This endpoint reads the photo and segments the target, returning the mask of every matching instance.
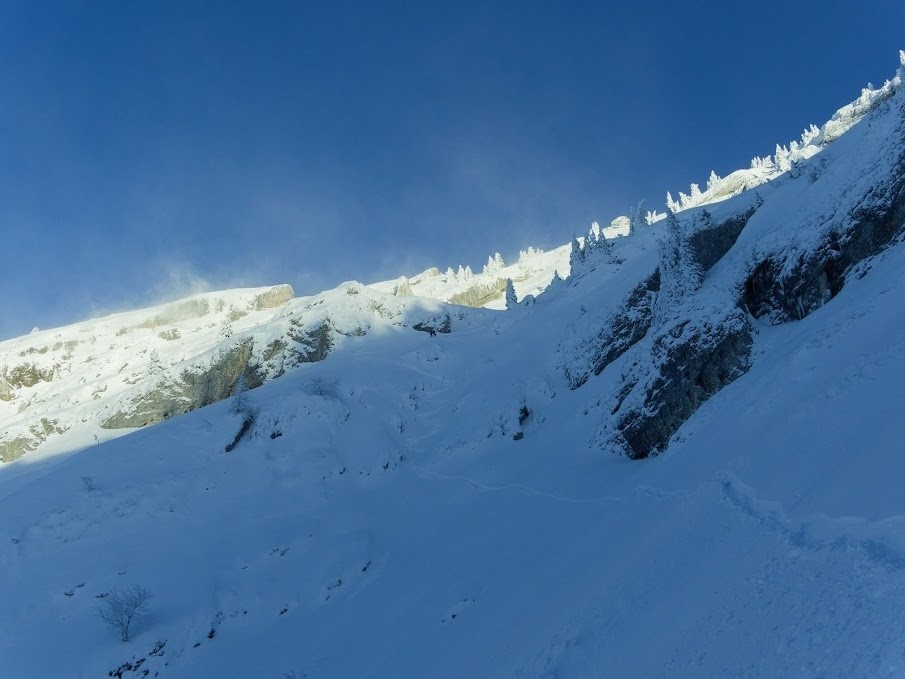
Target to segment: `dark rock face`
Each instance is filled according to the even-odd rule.
[[[821,246],[807,255],[791,261],[776,257],[764,260],[755,267],[746,281],[742,302],[755,318],[765,318],[774,324],[802,319],[834,297],[841,291],[854,266],[866,259],[879,253],[905,231],[905,160],[902,161],[897,180],[887,187],[879,187],[849,214],[842,229],[830,232]]]
[[[653,346],[653,354],[660,357],[655,375],[646,390],[644,407],[630,409],[619,417],[617,427],[623,440],[626,453],[631,459],[641,459],[664,449],[673,433],[709,398],[749,369],[752,344],[752,330],[744,313],[739,309],[732,316],[717,324],[708,323],[694,329],[687,323],[680,323],[668,333],[657,338]]]
[[[423,321],[413,324],[412,328],[417,331],[426,332],[433,336],[439,333],[447,334],[451,332],[451,320],[449,315],[445,314],[441,319],[434,319],[428,322]]]
[[[653,305],[660,287],[660,270],[656,270],[630,293],[615,315],[609,319],[602,325],[592,343],[594,348],[589,352],[589,361],[574,362],[565,366],[566,376],[571,389],[577,389],[590,379],[591,374],[598,375],[611,363],[644,337],[650,329],[653,317]]]
[[[594,374],[599,375],[605,368],[646,335],[651,326],[653,302],[660,287],[660,275],[658,269],[649,277],[632,291],[627,300],[623,310],[617,315],[609,329],[610,335],[601,345],[601,352],[594,361]]]
[[[820,246],[809,252],[791,259],[779,253],[760,262],[746,280],[742,302],[755,318],[764,318],[775,324],[800,320],[836,296],[859,263],[880,253],[905,233],[905,146],[899,141],[905,132],[905,108],[901,109],[902,118],[893,134],[898,143],[890,145],[886,152],[889,168],[874,176],[870,174],[871,184],[851,202],[852,207],[845,213],[833,216],[833,222]]]
[[[288,335],[297,345],[290,348],[294,365],[305,363],[317,362],[325,359],[334,346],[333,330],[328,318],[313,327],[303,327],[293,323],[293,328]]]
[[[747,223],[756,210],[755,206],[743,213],[729,218],[717,224],[713,223],[709,213],[704,209],[701,214],[706,226],[699,229],[690,237],[689,242],[692,255],[702,272],[706,272],[716,264],[732,247],[738,239]]]

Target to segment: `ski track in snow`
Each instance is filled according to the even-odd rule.
[[[479,491],[490,492],[516,491],[529,495],[559,502],[579,504],[594,504],[620,502],[624,498],[612,496],[607,496],[596,498],[575,498],[560,496],[517,483],[498,485],[487,484],[465,476],[457,475],[450,475],[428,470],[417,465],[411,465],[418,475],[426,479],[464,483]]]
[[[905,570],[905,557],[899,545],[892,543],[896,538],[905,542],[905,515],[894,515],[878,521],[871,522],[859,517],[836,518],[819,515],[807,520],[794,520],[789,518],[780,503],[758,498],[754,490],[730,473],[724,471],[719,475],[718,480],[723,497],[729,505],[745,516],[753,520],[768,532],[778,534],[794,547],[817,551],[828,550],[857,550],[871,563],[896,571]]]
[[[636,487],[631,496],[645,496],[665,500],[686,500],[718,486],[723,499],[740,514],[754,521],[766,531],[780,536],[794,547],[815,551],[830,550],[856,550],[872,563],[896,571],[905,571],[905,555],[894,541],[898,539],[905,541],[905,515],[896,515],[872,522],[859,517],[829,517],[821,514],[805,520],[791,520],[779,503],[759,498],[754,490],[728,471],[721,471],[715,480],[705,482],[690,490],[669,490],[644,484]],[[625,497],[607,496],[591,498],[568,497],[547,492],[519,483],[511,483],[498,485],[488,484],[466,476],[445,474],[425,469],[417,465],[411,465],[418,475],[426,479],[463,483],[481,492],[498,492],[513,491],[553,501],[580,504],[622,503]]]

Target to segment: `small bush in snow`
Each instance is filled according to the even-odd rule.
[[[148,590],[138,584],[134,584],[122,590],[114,590],[104,598],[103,604],[96,609],[98,617],[102,620],[107,627],[117,633],[123,642],[129,641],[133,626],[137,619],[148,611],[148,603],[152,596]]]
[[[338,399],[338,382],[334,379],[329,379],[319,376],[313,378],[308,385],[308,392],[313,395],[325,398],[331,398]]]

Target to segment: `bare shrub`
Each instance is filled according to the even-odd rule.
[[[96,609],[97,614],[107,627],[117,633],[123,642],[129,642],[134,622],[149,610],[148,602],[153,597],[148,590],[136,583],[120,591],[115,589],[104,598],[103,604]]]

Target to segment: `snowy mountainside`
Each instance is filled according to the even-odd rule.
[[[107,438],[123,429],[148,424],[231,395],[240,376],[253,387],[301,362],[323,358],[339,332],[324,328],[324,318],[306,318],[307,330],[300,335],[301,319],[294,318],[294,330],[270,325],[277,318],[268,310],[293,296],[289,286],[279,286],[269,293],[265,290],[210,293],[138,313],[141,317],[118,314],[103,323],[89,322],[0,343],[0,461],[9,461],[36,450],[62,450],[72,446],[58,438],[65,432],[81,444]],[[398,297],[415,296],[460,305],[500,310],[506,308],[505,285],[511,279],[518,300],[534,299],[560,278],[578,278],[582,273],[572,271],[573,260],[585,254],[586,244],[628,235],[630,231],[662,221],[667,216],[653,212],[646,216],[618,217],[603,230],[594,222],[586,235],[548,252],[531,248],[521,252],[517,261],[507,265],[499,254],[490,257],[480,273],[473,273],[469,266],[441,273],[435,267],[412,277],[372,284],[368,289]],[[796,141],[765,158],[755,158],[750,169],[737,171],[722,179],[713,173],[704,192],[693,184],[690,195],[681,194],[677,202],[666,196],[670,213],[680,213],[720,202],[789,175],[799,177],[802,165],[895,95],[902,83],[901,72],[878,89],[865,88],[857,100],[839,109],[823,127],[812,126]],[[209,374],[227,370],[227,379],[216,382],[181,379],[190,374]],[[149,382],[169,384],[169,393],[161,395],[159,385],[146,397]],[[276,295],[262,304],[255,296]],[[578,367],[578,373],[587,374],[588,367]]]
[[[313,297],[295,298],[289,285],[201,294],[171,303],[32,334],[0,343],[0,460],[8,462],[37,450],[53,452],[104,440],[226,398],[241,388],[253,388],[303,363],[321,360],[338,344],[383,327],[451,324],[449,313],[432,300],[393,297],[353,282]],[[463,309],[455,312],[455,325],[466,325],[476,312]]]
[[[6,366],[33,365],[7,386],[3,431],[23,417],[62,417],[73,426],[28,455],[0,467],[0,600],[0,675],[36,677],[272,677],[905,676],[905,507],[902,500],[905,374],[905,93],[898,87],[836,141],[767,184],[717,203],[679,211],[619,239],[584,238],[567,251],[570,277],[502,313],[349,283],[315,297],[292,299],[284,288],[211,294],[206,314],[190,318],[159,308],[83,324],[92,343],[54,350],[59,330],[0,344]],[[129,386],[113,373],[94,378],[112,386],[94,400],[90,369],[127,340],[158,354],[161,374]],[[124,643],[95,613],[114,592],[136,583],[154,595]],[[137,431],[102,428],[104,423],[173,413],[173,407],[192,411]],[[247,313],[223,331],[230,305]]]

